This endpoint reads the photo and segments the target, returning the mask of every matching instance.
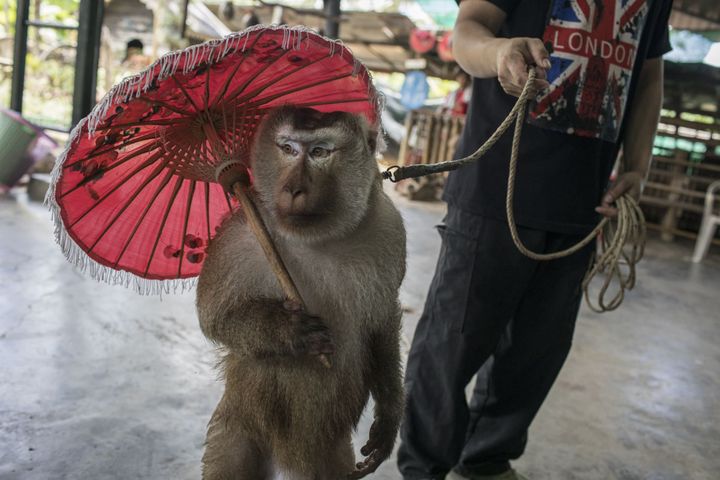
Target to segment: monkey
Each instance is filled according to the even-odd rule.
[[[202,464],[203,480],[262,480],[275,478],[298,480],[333,480],[363,477],[373,472],[392,452],[404,407],[400,354],[401,309],[397,293],[405,273],[405,230],[401,216],[385,192],[375,159],[377,134],[361,115],[342,112],[321,113],[309,108],[279,107],[264,117],[253,140],[250,163],[253,180],[253,198],[283,260],[307,307],[286,299],[241,211],[226,219],[209,247],[197,286],[196,306],[202,333],[223,350],[221,365],[226,388],[209,422]],[[351,437],[371,394],[376,405],[368,442],[360,449],[364,459],[356,464]],[[333,363],[329,369],[318,360],[323,354]]]

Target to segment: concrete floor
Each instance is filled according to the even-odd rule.
[[[141,297],[126,289],[96,283],[73,270],[54,243],[48,214],[41,206],[27,202],[19,191],[0,200],[0,479],[198,479],[205,426],[222,390],[214,369],[215,353],[198,328],[191,294]],[[618,312],[596,316],[583,307],[571,357],[532,429],[528,451],[515,467],[534,480],[547,479],[720,479],[720,260],[716,254],[702,265],[689,264],[692,244],[665,244],[653,239],[639,271],[639,284]],[[408,347],[435,264],[440,239],[431,227],[442,218],[443,205],[411,203],[398,199],[409,233],[409,269],[401,295],[406,308],[404,348]],[[400,479],[392,459],[369,479]],[[370,420],[364,418],[358,431],[358,443],[365,439]]]

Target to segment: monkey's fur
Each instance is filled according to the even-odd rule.
[[[286,478],[309,480],[334,480],[361,477],[373,471],[391,453],[403,409],[399,340],[401,312],[397,293],[405,272],[405,233],[401,217],[383,191],[374,155],[375,135],[361,116],[337,112],[324,115],[313,110],[284,107],[269,114],[260,126],[254,143],[252,168],[256,202],[281,255],[306,304],[306,311],[284,300],[283,293],[242,213],[228,218],[211,244],[198,284],[197,305],[201,328],[206,336],[226,349],[223,361],[226,390],[210,421],[203,461],[203,479],[264,480],[282,471]],[[375,401],[375,418],[368,443],[361,452],[369,457],[356,466],[350,438],[371,393]],[[333,367],[325,368],[317,355],[327,354]]]

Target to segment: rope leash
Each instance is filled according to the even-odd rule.
[[[531,95],[532,85],[536,75],[535,70],[530,68],[527,81],[520,96],[507,116],[493,134],[472,154],[464,158],[431,164],[389,167],[383,174],[383,178],[395,182],[406,179],[454,170],[477,161],[489,150],[508,129],[514,120],[515,125],[511,150],[506,200],[506,215],[512,239],[518,250],[524,255],[532,259],[540,261],[553,260],[568,256],[582,249],[600,235],[599,249],[582,282],[582,286],[587,304],[594,311],[599,313],[617,309],[624,298],[624,292],[633,288],[636,280],[636,265],[643,256],[646,236],[646,228],[644,216],[636,200],[625,193],[615,201],[618,212],[615,224],[606,217],[584,238],[574,245],[566,249],[550,253],[537,253],[530,250],[522,243],[517,230],[513,209],[515,184],[520,141],[527,105]],[[605,273],[605,277],[598,293],[597,302],[592,302],[590,292],[590,283],[600,273]],[[614,279],[618,289],[613,297],[606,299]]]

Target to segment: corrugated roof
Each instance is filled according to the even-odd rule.
[[[340,16],[340,37],[345,45],[371,70],[386,72],[406,72],[405,61],[419,56],[409,48],[410,32],[415,28],[415,24],[404,14],[367,11],[343,11]],[[282,9],[281,16],[282,22],[291,25],[304,25],[322,33],[325,23],[325,16],[321,10],[296,8],[274,4],[265,3],[257,6],[247,6],[237,5],[233,18],[227,18],[220,14],[216,6],[208,5],[232,30],[241,30],[247,26],[243,24],[245,13],[253,12],[261,24],[277,22],[278,9]],[[428,62],[427,72],[432,75],[447,78],[453,78],[455,65],[443,62],[433,53],[423,56]]]
[[[675,29],[688,30],[700,32],[711,32],[720,30],[720,6],[718,0],[674,0],[672,13],[669,22]]]

